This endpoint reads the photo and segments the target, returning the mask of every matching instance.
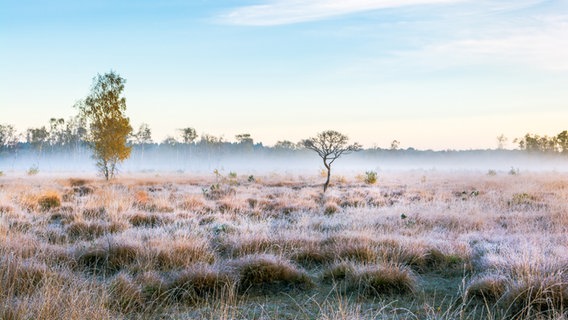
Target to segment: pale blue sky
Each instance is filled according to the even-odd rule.
[[[423,149],[446,149],[495,148],[497,135],[503,133],[511,140],[527,132],[552,135],[568,128],[568,1],[506,0],[331,0],[183,1],[179,0],[85,1],[12,1],[0,0],[0,123],[14,124],[19,131],[47,124],[50,117],[69,117],[77,112],[72,107],[75,101],[87,95],[94,75],[114,70],[126,78],[127,112],[135,128],[142,122],[149,123],[156,141],[177,133],[176,129],[192,126],[200,133],[222,135],[232,141],[235,134],[249,132],[257,140],[269,145],[284,139],[296,141],[326,129],[336,129],[369,147],[375,145],[387,147],[393,139],[401,140],[401,146]]]

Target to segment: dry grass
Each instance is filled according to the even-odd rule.
[[[568,243],[566,236],[568,225],[568,175],[556,173],[525,173],[517,175],[475,173],[403,172],[381,174],[380,184],[371,185],[347,176],[335,181],[333,187],[322,196],[317,177],[263,176],[250,183],[242,173],[236,181],[218,180],[214,177],[128,177],[109,183],[84,177],[53,180],[36,175],[15,179],[3,175],[0,196],[0,319],[213,318],[380,319],[502,319],[555,319],[568,317]]]
[[[229,262],[229,266],[238,278],[238,288],[240,292],[253,293],[262,293],[279,292],[297,288],[304,289],[311,287],[314,284],[307,274],[289,262],[276,256],[263,254],[264,255],[251,255]]]

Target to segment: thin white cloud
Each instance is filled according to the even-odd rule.
[[[353,13],[381,9],[414,5],[436,4],[461,2],[467,0],[275,0],[266,4],[241,7],[234,10],[221,17],[222,22],[239,25],[264,26],[290,24],[323,19]]]
[[[521,28],[513,28],[499,31],[499,35],[488,36],[472,39],[463,39],[441,44],[429,46],[415,52],[407,53],[401,53],[398,57],[407,60],[419,59],[434,65],[439,64],[444,66],[477,64],[519,65],[554,71],[568,71],[568,22],[568,16],[541,17],[537,26]]]

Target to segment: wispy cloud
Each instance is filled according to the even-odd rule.
[[[504,65],[519,65],[552,71],[568,71],[568,20],[568,15],[566,16],[550,16],[537,18],[537,25],[517,28],[510,27],[493,33],[493,35],[486,35],[475,38],[461,39],[444,43],[433,44],[413,52],[399,52],[398,58],[409,61],[427,61],[430,65],[449,66],[470,65],[480,64],[489,65],[493,64]]]
[[[240,25],[263,26],[290,24],[323,19],[353,13],[381,9],[414,5],[438,4],[462,2],[468,0],[274,0],[264,4],[247,6],[238,8],[220,17],[222,22]]]

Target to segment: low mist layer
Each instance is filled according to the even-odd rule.
[[[131,157],[119,166],[119,171],[123,173],[151,172],[210,173],[215,170],[245,174],[285,173],[294,174],[316,174],[324,168],[322,161],[316,154],[307,150],[281,150],[272,148],[256,147],[245,150],[224,148],[171,148],[160,146],[138,147],[134,148]],[[430,151],[402,150],[376,150],[370,149],[343,156],[334,163],[332,173],[355,174],[371,170],[379,172],[416,170],[505,171],[515,170],[526,171],[568,171],[568,157],[562,154],[533,153],[517,150]],[[26,173],[32,168],[41,173],[59,173],[64,172],[75,173],[97,173],[90,149],[82,148],[65,152],[60,151],[39,153],[32,150],[22,150],[18,152],[0,154],[0,171],[7,173]]]

